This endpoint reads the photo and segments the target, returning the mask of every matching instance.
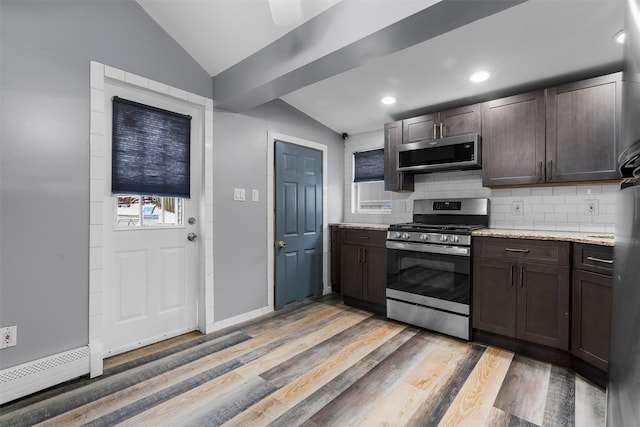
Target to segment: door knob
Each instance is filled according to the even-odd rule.
[[[278,241],[277,243],[277,247],[280,248],[284,248],[286,247],[286,243],[283,241]]]
[[[187,239],[190,241],[195,241],[198,236],[195,233],[191,232],[189,234],[188,232]]]

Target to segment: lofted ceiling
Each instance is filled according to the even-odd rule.
[[[429,106],[442,105],[464,99],[481,99],[484,94],[498,94],[536,82],[541,82],[608,69],[618,69],[622,61],[622,46],[613,41],[613,36],[623,28],[625,1],[619,0],[302,0],[302,22],[296,26],[278,26],[272,23],[267,0],[136,0],[146,12],[161,26],[213,77],[214,104],[219,108],[240,112],[279,98],[337,132],[353,134],[382,128],[384,123],[415,114]],[[492,71],[492,79],[479,84],[468,82],[470,72],[483,68]],[[383,95],[394,95],[398,100],[395,105],[385,106],[378,102]]]

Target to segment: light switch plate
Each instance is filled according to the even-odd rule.
[[[234,188],[234,200],[237,201],[245,201],[245,189],[243,188]]]

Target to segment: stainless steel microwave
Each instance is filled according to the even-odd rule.
[[[453,136],[439,139],[403,144],[397,147],[397,170],[401,172],[407,172],[422,173],[446,170],[475,169],[481,168],[481,138],[478,133]]]

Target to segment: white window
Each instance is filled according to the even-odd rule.
[[[384,181],[371,181],[369,182],[361,182],[353,184],[353,188],[355,213],[391,213],[391,193],[384,190]]]
[[[137,195],[117,195],[116,199],[117,222],[116,226],[119,228],[144,227],[180,226],[184,224],[184,199],[175,197],[160,197]]]
[[[357,152],[353,153],[353,181],[352,192],[353,196],[352,203],[354,213],[390,213],[391,209],[391,193],[384,190],[384,149],[376,149],[367,151]]]

